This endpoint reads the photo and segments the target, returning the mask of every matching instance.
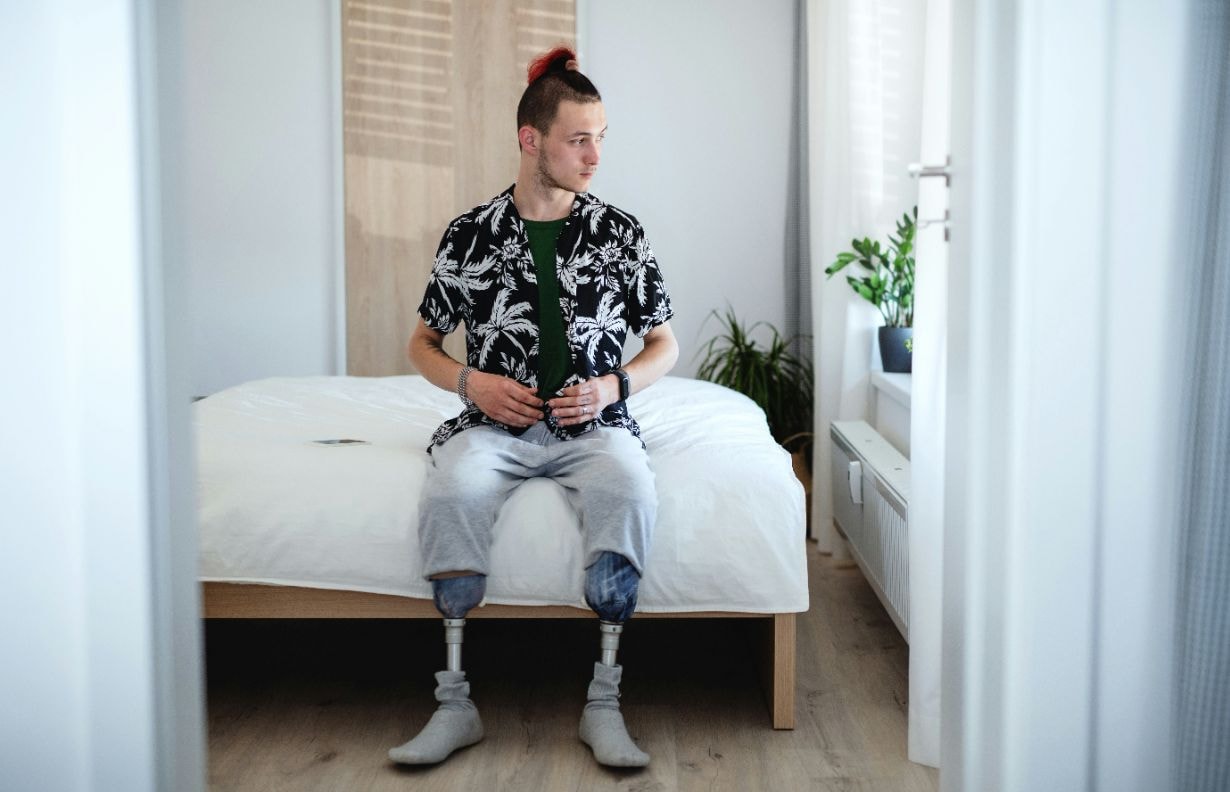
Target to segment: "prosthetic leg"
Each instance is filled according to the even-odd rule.
[[[603,765],[617,767],[643,767],[649,764],[650,756],[638,748],[628,734],[618,703],[622,667],[615,662],[623,624],[635,609],[640,576],[629,561],[617,553],[605,552],[587,569],[586,602],[600,617],[601,660],[594,665],[594,676],[588,688],[588,699],[581,718],[579,736],[592,750],[596,760]]]
[[[457,749],[476,743],[483,738],[483,728],[477,709],[469,697],[469,685],[461,668],[462,644],[466,613],[482,601],[485,590],[485,576],[476,574],[432,580],[434,603],[444,617],[446,652],[446,670],[435,673],[437,684],[435,695],[439,706],[421,732],[410,741],[389,751],[390,760],[405,764],[434,764],[442,761]]]

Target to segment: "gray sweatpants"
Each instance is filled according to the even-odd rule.
[[[434,449],[420,507],[419,532],[424,578],[448,571],[471,571],[488,575],[488,559],[494,523],[510,492],[529,477],[549,477],[561,485],[581,520],[586,568],[605,550],[625,556],[642,575],[657,511],[654,477],[640,441],[623,428],[603,427],[566,441],[554,437],[540,420],[518,438],[495,427],[477,427],[463,431]]]

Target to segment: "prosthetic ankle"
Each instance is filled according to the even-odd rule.
[[[587,570],[586,601],[600,618],[600,636],[601,660],[594,663],[594,676],[589,686],[579,732],[580,739],[591,747],[596,760],[602,765],[624,767],[643,767],[649,763],[650,756],[639,749],[628,734],[618,703],[622,667],[615,663],[623,625],[635,609],[639,575],[629,561],[619,554],[606,552]]]
[[[394,761],[406,764],[432,764],[442,761],[455,750],[478,742],[483,736],[482,723],[475,706],[469,697],[469,685],[461,668],[463,633],[466,613],[480,602],[485,592],[485,575],[464,576],[433,580],[433,600],[444,617],[446,652],[446,670],[435,673],[437,684],[435,695],[439,705],[427,724],[417,736],[403,745],[389,750],[389,756]]]

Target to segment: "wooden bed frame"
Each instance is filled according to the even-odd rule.
[[[359,592],[270,585],[205,582],[202,586],[203,617],[213,618],[441,618],[432,603],[424,599]],[[795,687],[796,613],[762,614],[710,611],[679,613],[638,613],[635,618],[757,618],[763,623],[761,662],[762,681],[771,712],[773,729],[793,729],[795,725]],[[567,606],[513,606],[492,604],[472,610],[466,618],[596,618],[590,610]]]

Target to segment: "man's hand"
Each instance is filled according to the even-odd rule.
[[[466,384],[467,395],[485,415],[507,426],[527,427],[543,418],[543,401],[537,397],[535,390],[510,378],[474,370],[468,376]]]
[[[547,402],[558,423],[562,426],[578,425],[594,419],[609,405],[619,400],[619,383],[616,375],[612,374],[586,380],[562,390],[560,396],[554,397]]]

